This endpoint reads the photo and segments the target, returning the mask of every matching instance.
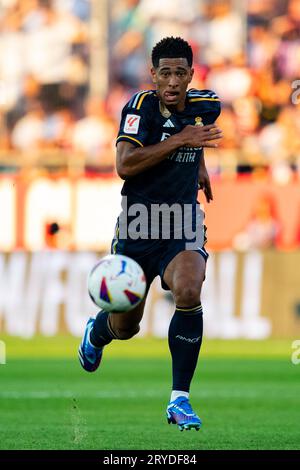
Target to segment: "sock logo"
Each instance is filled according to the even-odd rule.
[[[190,343],[196,343],[200,341],[201,337],[202,336],[200,336],[193,338],[187,338],[180,335],[176,335],[176,339],[177,338],[181,340],[186,341]]]

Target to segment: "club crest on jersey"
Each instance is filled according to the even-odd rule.
[[[202,122],[202,118],[198,116],[195,118],[195,125],[198,126],[204,126],[204,123]]]
[[[126,117],[125,123],[124,126],[124,132],[128,134],[137,134],[139,129],[140,117],[140,116],[132,114],[128,114]]]

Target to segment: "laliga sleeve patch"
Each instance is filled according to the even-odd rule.
[[[140,116],[132,114],[128,114],[126,117],[125,123],[124,126],[124,132],[128,134],[138,134],[140,120]]]

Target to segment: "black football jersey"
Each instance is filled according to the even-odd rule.
[[[142,91],[134,95],[123,109],[117,143],[121,141],[127,141],[138,147],[153,145],[158,143],[181,131],[187,125],[206,125],[214,123],[220,113],[221,108],[218,96],[213,91],[192,89],[187,92],[185,108],[182,112],[170,113],[167,108],[162,108],[155,90]],[[198,187],[198,180],[199,158],[202,152],[202,147],[196,148],[181,147],[158,164],[126,180],[122,189],[122,195],[128,196],[130,200],[159,204],[166,203],[170,204],[177,203],[195,203],[197,199]]]

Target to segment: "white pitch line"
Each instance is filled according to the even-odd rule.
[[[24,391],[20,392],[14,391],[0,391],[0,399],[69,399],[73,398],[86,399],[107,399],[112,398],[119,399],[123,398],[127,399],[146,398],[158,398],[162,397],[162,391],[142,391],[138,392],[134,391],[99,391],[87,393],[67,390],[63,391],[55,391],[51,392],[47,391]],[[253,392],[247,391],[216,391],[212,392],[203,390],[191,394],[191,398],[219,398],[223,399],[230,398],[241,398],[254,399],[265,395],[265,390]],[[297,393],[289,394],[285,394],[285,398],[292,398],[297,396]],[[279,396],[279,394],[269,394],[270,398]]]

